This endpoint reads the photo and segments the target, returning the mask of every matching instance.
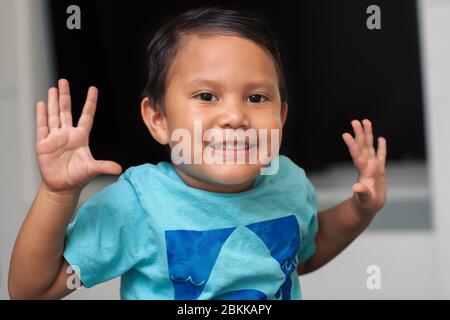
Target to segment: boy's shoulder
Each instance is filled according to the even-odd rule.
[[[140,165],[129,167],[119,178],[119,180],[122,179],[128,180],[130,182],[142,180],[147,181],[152,178],[162,177],[169,178],[173,178],[173,173],[174,169],[173,169],[171,164],[166,162],[160,162],[157,164],[145,163]]]
[[[138,192],[133,182],[130,178],[130,174],[132,175],[134,170],[127,169],[122,175],[120,175],[116,181],[106,186],[83,202],[80,207],[79,212],[96,212],[100,215],[102,211],[112,215],[119,216],[126,216],[130,213],[135,213],[141,210],[141,205]]]
[[[286,182],[292,180],[297,181],[302,181],[306,179],[306,174],[304,169],[295,163],[288,157],[280,154],[279,159],[279,168],[278,172],[274,176],[274,178],[279,179]]]
[[[282,167],[284,174],[288,174],[297,172],[297,174],[305,174],[305,173],[304,169],[295,163],[288,157],[284,155],[280,155],[279,157],[280,165],[280,170]]]
[[[137,194],[136,185],[139,180],[146,181],[151,176],[153,176],[157,173],[165,170],[162,165],[155,165],[146,163],[141,165],[130,167],[121,174],[114,183],[109,184],[89,200],[96,200],[94,201],[109,203],[113,205],[119,202],[128,202],[136,200]],[[155,182],[155,179],[151,180]]]
[[[291,198],[295,200],[299,198],[306,197],[307,202],[314,200],[315,194],[315,189],[303,168],[295,163],[289,158],[283,155],[279,155],[278,172],[273,175],[264,177],[266,186],[266,189],[269,193],[275,191],[275,194],[282,195],[286,198]]]
[[[136,166],[129,167],[119,178],[118,181],[126,181],[130,187],[134,189],[136,195],[141,196],[146,195],[149,193],[156,193],[167,192],[167,189],[171,189],[176,188],[179,183],[179,179],[171,163],[165,162],[160,162],[156,164],[147,163]]]

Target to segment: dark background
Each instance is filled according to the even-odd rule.
[[[375,136],[384,135],[388,140],[388,159],[425,159],[421,81],[416,2],[411,0],[379,1],[354,0],[350,1],[315,0],[307,1],[199,1],[166,1],[48,0],[53,28],[58,77],[64,77],[70,80],[73,100],[74,120],[79,117],[88,86],[95,85],[100,89],[100,98],[91,138],[92,152],[97,159],[107,159],[117,161],[125,168],[147,162],[155,163],[170,158],[168,152],[152,139],[140,117],[140,99],[146,77],[145,49],[156,29],[169,17],[184,10],[204,5],[223,5],[229,8],[246,9],[258,14],[277,34],[285,67],[289,98],[289,112],[281,151],[307,170],[319,170],[334,162],[351,161],[341,137],[342,132],[351,130],[350,120],[368,118],[374,122]],[[381,30],[367,30],[366,25],[366,9],[371,3],[381,7]],[[81,30],[66,29],[67,7],[73,3],[81,7]]]

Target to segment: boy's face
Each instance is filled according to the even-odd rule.
[[[278,147],[281,140],[281,130],[286,119],[287,105],[281,105],[278,83],[278,77],[272,57],[256,44],[246,39],[227,35],[201,36],[192,35],[184,37],[182,45],[169,72],[165,98],[165,115],[150,115],[151,111],[144,99],[142,106],[144,120],[155,138],[163,144],[169,143],[172,150],[180,141],[171,141],[171,135],[179,129],[185,129],[191,136],[190,164],[175,165],[177,172],[184,181],[194,187],[216,192],[240,192],[251,188],[255,179],[263,166],[258,155],[256,163],[249,161],[250,155],[263,147],[270,151],[272,145],[278,153]],[[210,145],[218,140],[194,141],[194,137],[201,124],[201,136],[210,129],[223,134],[222,142],[224,146]],[[249,140],[238,135],[226,136],[225,132],[237,132],[238,129],[262,133],[261,129],[267,129],[267,135],[259,136],[255,143],[249,144]],[[195,155],[207,153],[223,159],[223,163],[207,163],[193,164]],[[246,158],[245,164],[225,160],[239,152]],[[272,129],[278,130],[279,136],[275,144],[271,140]],[[225,143],[234,146],[226,148]]]

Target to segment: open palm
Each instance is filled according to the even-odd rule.
[[[36,141],[36,154],[43,183],[51,191],[62,191],[81,187],[88,183],[90,179],[99,174],[120,174],[121,168],[119,164],[111,161],[99,161],[94,159],[89,148],[89,136],[92,126],[96,108],[98,92],[94,86],[89,88],[85,104],[77,126],[75,128],[72,122],[70,90],[68,80],[61,79],[58,83],[58,88],[50,88],[48,92],[48,109],[44,102],[37,102],[36,120],[37,124]]]
[[[369,120],[365,119],[361,122],[357,120],[352,121],[352,125],[355,135],[354,139],[350,133],[344,133],[342,137],[347,145],[354,164],[358,172],[358,178],[356,183],[352,187],[354,194],[355,202],[360,210],[371,213],[376,212],[382,208],[386,200],[387,191],[387,187],[385,179],[385,166],[387,149],[386,144],[386,139],[382,137],[377,138],[379,148],[375,151],[373,143],[373,137],[372,124]]]

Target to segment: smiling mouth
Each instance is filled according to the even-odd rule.
[[[244,151],[252,149],[256,147],[256,144],[251,144],[247,142],[241,141],[224,141],[226,142],[221,142],[209,144],[207,147],[211,148],[216,151],[220,151],[224,152],[229,151]]]

